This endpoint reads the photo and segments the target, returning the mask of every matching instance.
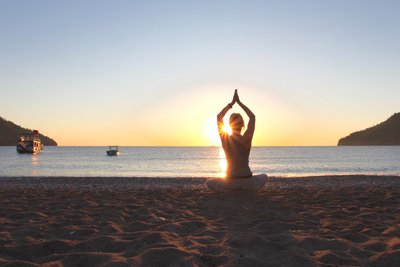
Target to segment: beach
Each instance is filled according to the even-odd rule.
[[[237,192],[213,193],[204,186],[205,178],[143,178],[33,177],[0,177],[0,266],[400,266],[400,176],[343,175],[339,176],[302,177],[285,178],[269,177],[263,192],[255,193]]]

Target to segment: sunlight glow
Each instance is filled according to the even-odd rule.
[[[211,144],[212,145],[216,146],[221,144],[219,135],[218,133],[216,116],[212,116],[214,117],[209,118],[205,124],[204,129],[205,134],[207,138]],[[224,121],[223,131],[229,134],[230,135],[232,134],[232,130],[230,126],[229,125],[229,116],[225,116]]]
[[[204,129],[205,134],[207,138],[210,143],[210,145],[216,146],[220,145],[220,138],[218,132],[217,126],[216,117],[212,116],[214,117],[209,118],[205,124]]]
[[[39,156],[37,154],[33,154],[31,158],[32,171],[31,174],[33,176],[37,175],[37,169],[39,162]]]
[[[232,134],[232,130],[230,126],[229,127],[229,123],[224,120],[224,122],[223,131],[229,134],[230,135]]]

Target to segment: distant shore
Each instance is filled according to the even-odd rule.
[[[44,264],[55,266],[99,265],[112,266],[259,266],[272,265],[291,266],[340,265],[397,266],[400,260],[400,176],[341,175],[292,178],[269,177],[267,185],[263,192],[255,194],[236,192],[218,194],[210,192],[204,185],[205,178],[128,178],[46,177],[0,177],[0,265],[11,264],[29,266]]]

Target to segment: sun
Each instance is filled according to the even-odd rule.
[[[227,121],[228,120],[224,120],[224,122],[223,131],[229,134],[230,136],[232,133],[232,129],[229,125]]]
[[[204,128],[205,136],[206,136],[208,141],[211,145],[216,146],[221,145],[220,137],[219,137],[216,117],[212,116],[214,117],[209,118],[205,124]],[[228,118],[224,118],[224,124],[223,131],[229,134],[232,134],[232,131],[230,127],[229,128]]]

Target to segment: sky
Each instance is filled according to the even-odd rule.
[[[336,145],[339,138],[382,122],[399,110],[400,88],[400,1],[341,0],[333,1],[310,0],[276,1],[91,1],[84,0],[52,1],[16,1],[0,0],[0,116],[24,127],[38,130],[64,146],[79,146],[83,145],[196,146],[220,145],[216,125],[216,114],[232,100],[234,89],[238,88],[240,98],[256,115],[256,129],[252,145],[261,146],[279,146]],[[231,111],[245,113],[236,105]]]

